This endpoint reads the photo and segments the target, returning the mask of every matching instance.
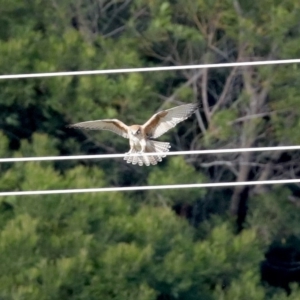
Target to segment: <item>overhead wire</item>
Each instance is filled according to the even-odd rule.
[[[28,162],[41,161],[48,161],[71,160],[103,159],[116,158],[122,158],[129,155],[132,156],[148,156],[157,155],[157,153],[149,153],[138,154],[140,153],[126,154],[107,154],[85,155],[59,156],[30,157],[0,158],[0,163]],[[221,149],[195,150],[185,151],[181,151],[165,152],[162,154],[168,156],[185,155],[195,155],[218,154],[236,153],[251,152],[255,152],[278,151],[287,151],[300,150],[299,144],[294,146],[283,146],[265,147],[243,148]]]
[[[150,72],[165,71],[188,70],[195,69],[218,68],[238,67],[249,66],[277,65],[282,64],[291,64],[300,63],[300,59],[286,59],[284,60],[274,60],[260,61],[238,62],[227,63],[209,64],[196,64],[192,65],[170,66],[151,67],[133,68],[123,68],[117,69],[97,70],[75,71],[48,72],[42,73],[15,74],[0,75],[0,80],[14,79],[37,78],[47,77],[68,76],[96,75],[114,74],[123,73]]]
[[[211,188],[239,186],[267,185],[287,184],[291,184],[300,183],[300,179],[285,179],[283,180],[275,180],[257,181],[229,182],[207,183],[185,184],[163,185],[138,186],[122,187],[95,188],[75,189],[50,190],[20,191],[0,192],[0,196],[15,196],[38,195],[68,194],[84,193],[113,192],[135,191],[158,190],[177,189],[200,188]]]

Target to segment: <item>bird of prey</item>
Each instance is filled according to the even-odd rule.
[[[134,125],[128,126],[118,119],[106,119],[82,122],[70,125],[68,127],[91,130],[109,130],[125,138],[129,139],[130,149],[126,154],[139,153],[140,155],[131,156],[127,154],[124,158],[128,163],[137,164],[141,166],[144,164],[147,166],[154,165],[163,160],[161,159],[167,155],[162,154],[169,151],[170,144],[166,142],[161,142],[152,140],[162,135],[172,128],[192,115],[198,108],[200,104],[194,103],[190,104],[182,105],[166,110],[161,111],[155,114],[143,125]],[[142,154],[148,152],[152,153],[156,152],[158,155],[148,156]]]

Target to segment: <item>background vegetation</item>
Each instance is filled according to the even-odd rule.
[[[145,300],[240,299],[300,299],[300,190],[298,185],[286,185],[143,192],[79,194],[43,196],[0,197],[0,299],[35,299],[141,299]],[[287,145],[300,144],[300,70],[298,65],[271,66],[124,74],[105,76],[62,77],[0,81],[0,157],[116,153],[128,151],[128,141],[107,132],[83,132],[65,128],[65,124],[103,118],[118,118],[127,123],[144,123],[155,111],[198,100],[202,105],[200,112],[161,138],[172,142],[172,150],[209,149]],[[0,69],[2,74],[142,67],[296,58],[300,58],[300,2],[292,0],[239,1],[235,0],[110,0],[0,0]],[[168,157],[156,167],[141,167],[128,165],[121,160],[82,161],[0,164],[0,191],[35,190],[113,186],[281,179],[300,178],[299,152],[269,152],[181,157]]]

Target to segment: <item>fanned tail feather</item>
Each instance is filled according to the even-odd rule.
[[[159,153],[157,155],[149,156],[143,156],[143,160],[145,164],[145,165],[149,166],[150,164],[152,165],[156,165],[157,163],[162,161],[162,158],[166,156],[165,154],[161,154],[161,153],[168,152],[170,147],[170,144],[165,142],[161,142],[150,140],[148,142],[147,140],[146,151],[147,152],[155,152]]]
[[[139,152],[135,150],[137,149],[133,149],[131,153],[127,156],[123,157],[125,158],[123,159],[127,161],[127,163],[132,163],[134,165],[138,164],[141,165],[144,163],[141,164],[141,157],[139,156],[131,156],[130,154],[138,153]]]
[[[161,142],[150,140],[151,141],[147,142],[147,148],[151,148],[151,152],[160,152],[158,153],[168,152],[170,147],[171,147],[170,144],[171,143]],[[164,157],[167,155],[160,154],[159,157]],[[148,152],[150,152],[149,150]]]
[[[129,155],[124,157],[124,160],[128,161],[127,162],[127,163],[131,163],[134,165],[138,164],[140,166],[147,165],[145,166],[155,165],[159,162],[161,162],[162,158],[166,156],[166,155],[162,153],[167,152],[168,152],[170,147],[171,147],[169,143],[165,142],[161,142],[150,140],[147,141],[146,149],[146,153],[149,152],[147,153],[157,152],[157,155],[149,156],[144,155],[142,154],[138,156],[131,156]],[[140,153],[135,149],[133,149],[131,153]]]

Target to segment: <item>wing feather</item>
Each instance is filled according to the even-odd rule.
[[[69,125],[68,127],[81,129],[92,130],[106,130],[111,131],[125,138],[129,138],[127,133],[128,127],[124,123],[117,119],[104,119],[102,120],[98,120],[82,122],[74,124]]]
[[[198,108],[199,104],[197,103],[188,104],[179,106],[166,110],[157,113],[150,118],[143,126],[146,134],[151,138],[156,138],[162,135],[169,130],[174,127],[179,123],[190,117]]]

